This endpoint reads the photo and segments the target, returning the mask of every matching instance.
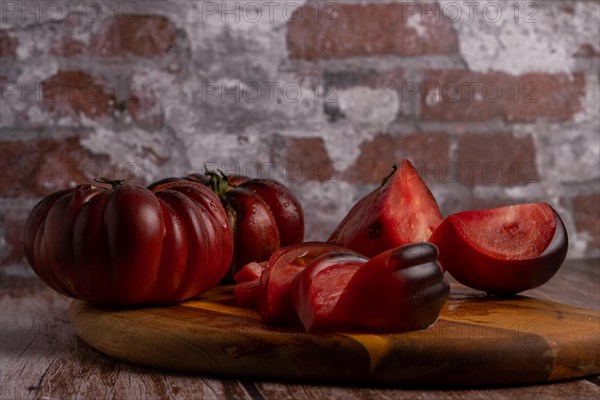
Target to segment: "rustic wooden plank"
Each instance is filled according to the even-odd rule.
[[[272,383],[256,383],[264,398],[271,399],[314,399],[337,398],[350,400],[395,399],[428,400],[432,399],[455,400],[509,400],[532,399],[557,400],[571,399],[592,400],[597,400],[600,393],[600,387],[588,381],[583,380],[541,385],[502,388],[457,390],[453,389],[435,389],[419,387],[407,389],[387,388],[375,388],[317,385]]]
[[[195,398],[218,399],[224,398],[251,399],[242,383],[236,380],[199,377],[194,375],[173,373],[130,365],[108,357],[96,351],[75,336],[71,325],[67,318],[67,310],[71,300],[57,294],[47,288],[35,277],[18,278],[2,276],[0,292],[0,323],[2,327],[0,354],[0,399],[71,399],[180,398]]]

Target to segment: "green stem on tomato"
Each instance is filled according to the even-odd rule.
[[[217,169],[216,171],[212,170],[209,171],[205,165],[205,174],[209,179],[208,186],[216,195],[220,197],[224,195],[228,190],[229,185],[228,182],[228,178],[221,170]]]
[[[113,187],[111,188],[114,189],[121,185],[125,184],[126,180],[124,179],[114,180],[103,177],[100,177],[100,179],[94,179],[95,182],[102,184],[109,184]]]

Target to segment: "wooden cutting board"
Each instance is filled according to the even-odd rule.
[[[399,384],[454,385],[485,385],[535,383],[600,374],[600,316],[597,312],[528,297],[496,298],[481,296],[454,288],[438,322],[427,330],[395,334],[348,333],[314,334],[291,330],[265,328],[255,310],[236,307],[231,287],[224,286],[215,288],[195,300],[168,307],[125,309],[100,308],[81,301],[72,301],[70,315],[77,335],[96,349],[110,356],[139,365],[204,374],[304,381]]]

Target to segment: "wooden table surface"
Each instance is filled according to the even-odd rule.
[[[533,386],[470,389],[386,387],[360,387],[300,384],[271,381],[254,381],[176,373],[139,367],[112,359],[94,350],[75,336],[68,318],[68,308],[71,300],[51,291],[25,266],[0,268],[0,399],[88,399],[171,398],[177,399],[194,398],[220,399],[224,398],[247,399],[320,399],[329,398],[352,399],[487,399],[600,399],[600,376],[571,381]],[[553,279],[543,287],[523,293],[536,297],[557,301],[584,308],[600,310],[600,260],[568,261]]]

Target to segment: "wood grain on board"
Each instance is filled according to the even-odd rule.
[[[508,298],[486,297],[454,288],[437,324],[425,330],[395,334],[382,334],[347,332],[319,334],[264,327],[255,310],[236,307],[230,287],[217,287],[195,300],[168,307],[129,309],[100,308],[80,301],[73,301],[70,312],[75,332],[86,342],[107,355],[135,364],[165,369],[233,377],[281,379],[303,382],[346,382],[477,386],[484,385],[536,383],[600,374],[600,313],[550,301],[521,296]]]

